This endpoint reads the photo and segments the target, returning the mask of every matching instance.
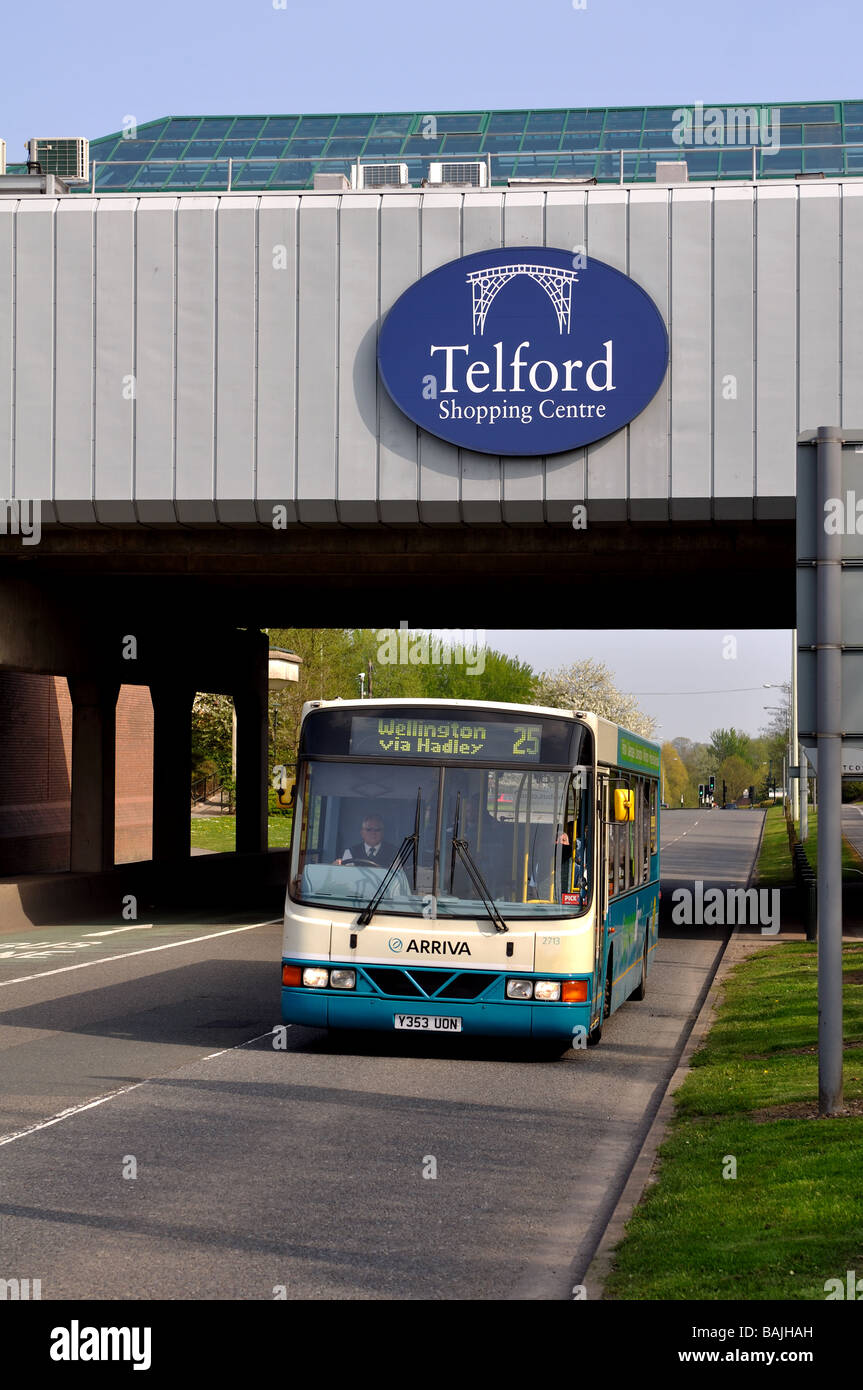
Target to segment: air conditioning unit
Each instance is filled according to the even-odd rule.
[[[364,163],[360,162],[356,171],[356,187],[362,189],[376,189],[392,187],[404,187],[408,185],[408,167],[406,163]]]
[[[36,157],[43,174],[54,174],[64,179],[87,179],[89,172],[89,140],[84,138],[39,138],[35,140]]]
[[[5,175],[6,173],[6,144],[5,140],[0,139],[0,176]]]
[[[433,185],[462,186],[483,188],[488,184],[488,168],[486,163],[479,161],[465,161],[463,162],[436,162],[430,164],[428,182]]]
[[[682,184],[688,182],[688,166],[685,160],[677,161],[663,161],[657,160],[655,177],[657,183],[672,184]]]

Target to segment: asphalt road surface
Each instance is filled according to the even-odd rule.
[[[279,1002],[280,924],[248,918],[101,923],[0,934],[0,1277],[42,1279],[42,1299],[272,1299],[283,1286],[288,1299],[562,1299],[580,1282],[663,1093],[722,950],[723,931],[695,926],[664,930],[643,1003],[629,1002],[606,1023],[601,1046],[544,1062],[500,1042],[382,1035],[347,1036],[291,1026],[284,1051],[273,1049]],[[679,883],[742,884],[750,872],[761,829],[760,813],[667,812],[663,820],[664,889]]]

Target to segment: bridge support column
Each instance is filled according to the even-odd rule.
[[[156,864],[169,865],[189,860],[190,852],[191,818],[190,780],[191,770],[191,711],[195,692],[194,687],[179,681],[168,681],[161,678],[150,686],[154,713],[153,802],[153,859]]]
[[[247,633],[252,648],[248,657],[248,679],[233,692],[237,719],[237,797],[236,852],[255,853],[267,852],[268,843],[268,640],[264,633]]]
[[[114,866],[115,808],[115,751],[116,705],[120,685],[112,681],[100,682],[72,677],[67,680],[73,707],[72,740],[70,868],[72,872],[101,872]]]

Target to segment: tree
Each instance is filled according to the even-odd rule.
[[[677,807],[688,804],[691,797],[691,789],[689,777],[681,756],[673,743],[667,742],[662,745],[661,758],[665,799],[670,807]]]
[[[711,739],[708,749],[712,763],[717,767],[727,759],[736,756],[748,762],[752,759],[751,738],[745,732],[732,728],[726,729],[718,728],[711,732]]]
[[[213,764],[212,770],[224,778],[230,777],[232,769],[233,702],[229,696],[207,692],[197,692],[192,706],[191,723],[192,762],[191,771],[193,775],[206,764]]]
[[[751,764],[737,755],[732,755],[724,760],[719,766],[717,777],[717,790],[721,793],[722,782],[726,783],[726,793],[728,801],[736,801],[743,792],[753,781],[753,769]]]
[[[611,673],[605,663],[588,658],[569,666],[541,674],[533,686],[533,698],[536,703],[550,707],[592,712],[621,725],[635,733],[649,738],[653,736],[657,721],[640,710],[633,696],[620,692],[613,683]]]

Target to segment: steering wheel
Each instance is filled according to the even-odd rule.
[[[363,857],[354,857],[347,863],[365,866],[383,868],[385,867],[380,860]]]

